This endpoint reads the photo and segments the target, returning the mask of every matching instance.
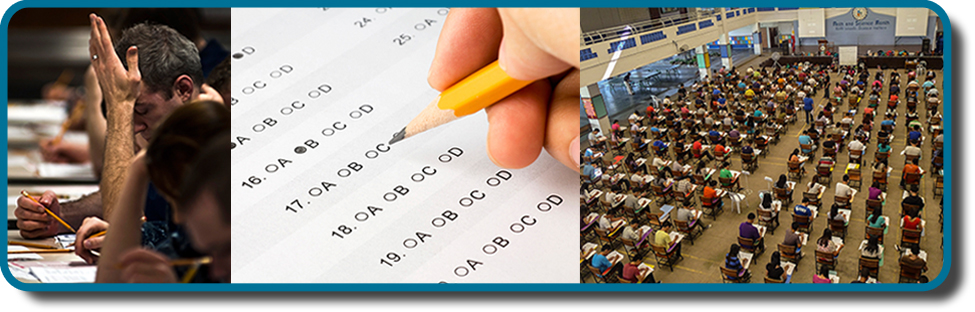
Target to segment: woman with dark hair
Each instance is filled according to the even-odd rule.
[[[777,188],[784,189],[788,187],[787,180],[787,176],[784,174],[780,174],[779,178],[775,184],[776,189]]]
[[[872,211],[871,215],[867,217],[866,221],[867,221],[868,226],[876,228],[883,228],[885,235],[888,228],[885,223],[885,219],[882,215],[883,211],[882,207],[877,207]]]
[[[770,220],[764,220],[762,221],[770,222],[774,221],[775,225],[776,226],[780,225],[778,218],[778,211],[781,207],[781,202],[777,200],[773,201],[773,195],[769,193],[764,193],[764,192],[760,194],[762,201],[758,209],[764,212],[769,212],[773,218]]]
[[[901,225],[904,229],[917,230],[922,230],[921,220],[918,216],[919,211],[911,208],[901,221]]]
[[[838,254],[845,245],[835,242],[832,238],[832,232],[829,228],[825,228],[822,235],[817,241],[817,250],[823,252],[833,255],[834,259],[838,256]]]
[[[785,283],[789,283],[791,279],[791,275],[786,275],[785,269],[781,267],[780,254],[777,250],[771,254],[770,261],[766,266],[767,272],[767,277],[774,279],[780,280],[784,280]]]
[[[879,246],[879,236],[873,236],[868,239],[867,243],[861,251],[861,256],[865,258],[874,259],[880,260],[879,265],[882,266],[883,264],[883,253]]]
[[[830,271],[828,266],[821,266],[818,272],[818,274],[814,275],[813,279],[813,283],[832,283],[832,282],[829,275]]]
[[[738,273],[733,279],[743,278],[749,275],[749,273],[744,267],[738,258],[740,250],[740,246],[736,244],[732,244],[729,251],[726,255],[725,260],[725,268],[733,270]]]
[[[827,216],[829,220],[838,221],[844,221],[845,224],[848,224],[848,217],[844,215],[846,214],[844,213],[839,211],[839,207],[841,207],[836,203],[834,203],[831,207],[831,208]]]

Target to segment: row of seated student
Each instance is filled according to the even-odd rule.
[[[602,180],[601,181],[591,180],[589,181],[598,183],[607,180],[606,176],[603,176],[601,174],[593,174],[595,170],[597,172],[601,171],[597,164],[593,166],[594,162],[588,162],[586,166],[584,166],[583,170],[584,177],[594,178],[597,176],[602,176]],[[637,112],[630,116],[629,122],[631,120],[631,132],[636,132],[639,128],[640,124],[636,124],[633,122],[642,119]],[[848,185],[849,177],[844,177],[844,182],[837,184],[842,186],[837,190],[837,193],[844,193],[849,196]],[[856,133],[858,138],[864,138],[864,142],[865,141],[869,140],[869,132],[865,132],[863,125],[860,125],[857,129]],[[709,154],[703,153],[698,154],[700,150],[696,146],[700,145],[700,142],[695,142],[694,146],[695,146],[695,158],[700,158],[702,157],[710,160],[714,157]],[[600,141],[600,136],[597,129],[594,132],[590,134],[590,142],[598,142],[606,140],[603,136]],[[614,136],[613,141],[619,140],[617,138],[623,137],[623,133],[619,131],[623,127],[618,126],[618,121],[614,123],[614,129],[618,129],[614,132]],[[633,167],[637,167],[632,165],[634,160],[633,153],[626,155],[626,160],[623,162]],[[591,159],[594,153],[591,149],[587,149],[584,159]],[[633,185],[628,181],[624,180],[622,184],[625,185],[626,189],[630,189]],[[666,147],[666,143],[662,144],[660,140],[654,142],[654,146]],[[641,197],[647,194],[645,193],[634,194],[632,192],[626,195]],[[607,197],[614,196],[613,191],[619,192],[619,189],[613,189],[608,192]],[[654,159],[654,165],[658,166],[661,164],[658,156],[657,158]],[[640,170],[645,171],[642,173],[647,174],[647,170],[645,164],[644,164],[637,168],[643,167]],[[849,123],[847,119],[853,119],[848,114],[842,123],[847,124]],[[665,176],[668,174],[665,172],[673,172],[673,170],[661,170],[662,174]],[[810,188],[815,188],[812,186],[818,184],[816,180],[810,183]],[[677,142],[681,145],[683,144],[682,137],[678,137]],[[639,178],[639,170],[635,170],[634,171],[634,176]],[[688,111],[686,107],[681,107],[681,112],[687,113]],[[853,146],[855,151],[858,146],[858,145],[852,142],[851,141],[851,146]],[[832,215],[835,215],[835,217],[839,217],[835,211],[831,211]],[[825,160],[831,162],[830,165],[834,162],[836,162],[831,159],[827,159]],[[809,102],[808,96],[804,97],[805,102]],[[792,156],[793,158],[797,156],[798,153],[794,152]],[[653,110],[653,107],[648,107],[648,112]],[[842,91],[841,85],[839,84],[836,86]],[[609,150],[604,154],[612,155]],[[804,209],[797,208],[797,211],[801,212]],[[809,200],[804,198],[804,205]],[[833,147],[829,145],[832,143],[827,143],[827,147]],[[673,161],[674,164],[680,164],[676,161]],[[934,77],[929,76],[929,81]],[[809,91],[815,92],[813,90],[805,89]],[[681,152],[675,151],[675,154],[677,154]],[[664,184],[667,182],[658,182],[659,183]],[[853,141],[856,142],[862,144],[862,142]],[[826,76],[827,82],[828,80],[828,76]],[[716,95],[719,91],[715,91]],[[632,207],[632,203],[628,206]],[[723,101],[723,98],[718,99]],[[611,202],[611,199],[606,200]],[[807,150],[806,153],[811,152]],[[678,159],[683,158],[679,156]],[[644,185],[637,185],[641,187]],[[635,180],[641,180],[639,179],[632,179]],[[665,180],[663,179],[657,179],[660,180]],[[630,200],[629,196],[627,199]],[[707,117],[710,119],[710,116]],[[649,118],[647,119],[654,120]],[[724,120],[728,120],[727,118]],[[699,163],[699,165],[703,163]]]
[[[229,90],[229,53],[215,41],[206,41],[200,36],[195,13],[182,9],[147,9],[124,13],[115,24],[115,32],[110,32],[105,19],[94,14],[89,15],[93,38],[90,42],[91,66],[86,75],[86,121],[90,145],[83,148],[100,178],[100,191],[75,201],[60,203],[55,192],[47,191],[36,202],[24,197],[18,198],[15,214],[21,235],[26,238],[41,238],[70,232],[45,212],[45,207],[78,230],[75,253],[89,263],[98,265],[96,282],[230,282],[229,151],[230,106],[224,99]],[[207,263],[194,276],[190,267],[170,265],[174,259],[189,259],[197,263]],[[41,142],[46,155],[59,155],[62,147]],[[205,85],[204,73],[209,73],[216,86]],[[105,236],[92,235],[103,231]]]

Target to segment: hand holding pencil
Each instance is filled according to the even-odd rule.
[[[42,238],[53,236],[63,232],[72,231],[67,227],[57,221],[53,215],[60,215],[60,205],[56,194],[52,191],[47,191],[39,197],[35,198],[29,194],[22,194],[17,201],[17,207],[14,214],[17,218],[17,226],[20,231],[21,236],[27,239]]]
[[[104,239],[104,235],[109,227],[109,223],[97,217],[88,217],[83,222],[76,233],[75,248],[74,253],[85,260],[88,264],[95,264],[98,258],[91,251],[101,249]]]
[[[534,9],[452,8],[446,20],[437,45],[436,54],[429,73],[428,82],[435,89],[443,91],[497,60],[501,69],[511,78],[534,82],[485,109],[490,123],[487,141],[489,157],[500,167],[519,168],[530,165],[537,158],[543,146],[556,159],[574,170],[578,170],[579,156],[578,108],[579,88],[578,33],[579,9]]]

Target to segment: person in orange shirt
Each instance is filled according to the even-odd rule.
[[[908,173],[919,174],[921,173],[920,168],[918,165],[918,159],[913,159],[912,162],[905,165],[903,171],[902,178],[900,183],[901,187],[905,187],[906,183],[906,178]]]
[[[703,196],[704,200],[709,201],[714,201],[717,197],[717,192],[715,188],[718,182],[714,180],[709,180],[703,191]],[[722,207],[724,202],[719,200],[718,203],[718,207]]]

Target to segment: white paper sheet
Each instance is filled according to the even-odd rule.
[[[38,254],[34,253],[18,254],[14,254],[8,253],[8,261],[15,260],[39,260],[43,258]],[[24,246],[14,245],[7,245],[7,251],[26,251],[30,249]]]
[[[385,143],[439,94],[425,82],[447,8],[402,9],[308,9],[232,9],[232,53],[241,53],[234,61],[233,96],[232,203],[232,272],[235,282],[549,282],[578,283],[577,263],[578,175],[543,152],[532,166],[519,170],[501,170],[486,156],[487,121],[482,112],[389,146]]]
[[[31,272],[37,279],[43,283],[94,283],[96,275],[97,267],[93,265],[91,266],[82,266],[62,267],[58,268],[54,267],[32,267]]]
[[[91,163],[81,164],[71,164],[49,163],[40,163],[38,166],[38,172],[41,177],[50,178],[93,178],[94,175]]]

